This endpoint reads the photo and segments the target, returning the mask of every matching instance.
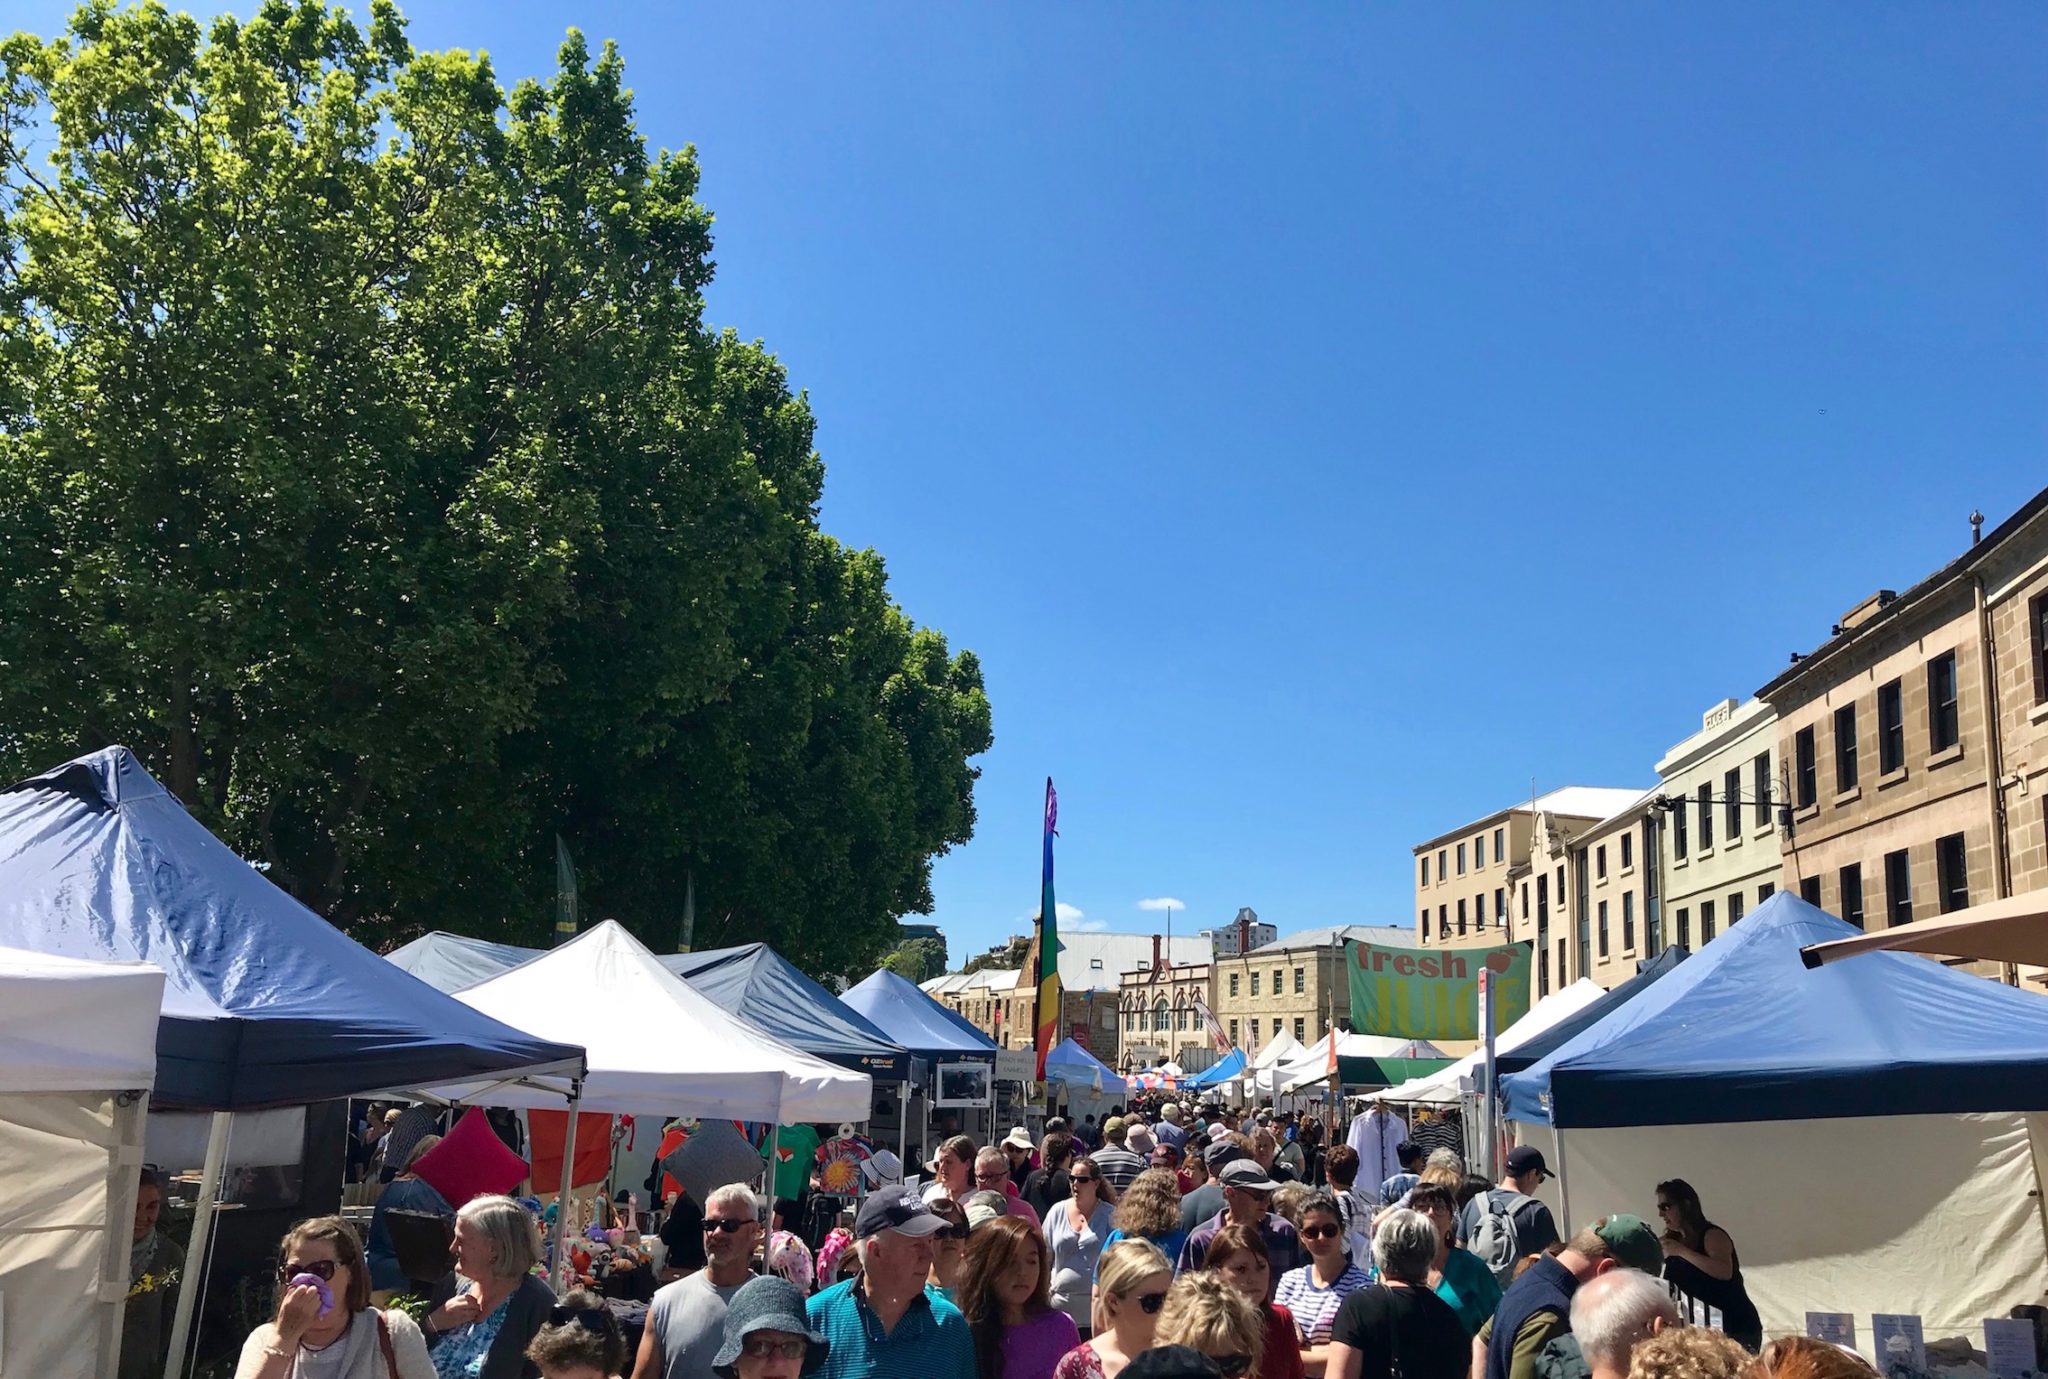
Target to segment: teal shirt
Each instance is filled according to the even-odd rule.
[[[1455,1311],[1468,1336],[1476,1335],[1480,1327],[1494,1315],[1502,1296],[1502,1289],[1487,1266],[1469,1251],[1454,1246],[1448,1253],[1440,1281],[1434,1291]]]
[[[892,1332],[885,1334],[880,1323],[855,1288],[857,1280],[847,1280],[816,1294],[806,1303],[809,1324],[829,1342],[827,1358],[809,1379],[975,1379],[974,1347],[968,1325],[960,1309],[928,1287],[915,1296]]]

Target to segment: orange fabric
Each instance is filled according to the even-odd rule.
[[[542,1196],[559,1190],[567,1122],[567,1111],[528,1111],[533,1191]],[[602,1183],[609,1172],[611,1160],[611,1115],[603,1113],[581,1113],[578,1120],[576,1153],[571,1185],[572,1189]]]

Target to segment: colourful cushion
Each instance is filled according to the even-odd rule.
[[[529,1176],[528,1163],[505,1145],[488,1122],[482,1108],[471,1108],[463,1114],[449,1133],[437,1145],[413,1164],[412,1173],[439,1191],[451,1207],[458,1209],[477,1196],[510,1193]]]

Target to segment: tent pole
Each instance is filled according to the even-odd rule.
[[[767,1217],[763,1229],[772,1232],[776,1206],[779,1168],[780,1112],[779,1107],[767,1141],[768,1147],[766,1175],[766,1187]]]
[[[911,1085],[906,1070],[906,1075],[901,1084],[901,1094],[899,1100],[899,1164],[904,1170],[904,1176],[908,1177],[907,1166],[907,1127],[909,1115],[910,1095]]]
[[[1565,1147],[1561,1128],[1552,1121],[1553,1138],[1557,1156],[1557,1173],[1561,1208],[1567,1223],[1571,1223],[1570,1205]]]
[[[193,1317],[210,1252],[213,1219],[223,1177],[233,1112],[216,1110],[212,1117],[186,1263],[176,1304],[164,1379],[177,1379],[184,1370],[193,1324]]]
[[[571,1186],[580,1112],[582,1082],[580,1078],[572,1082],[563,1147],[563,1158],[556,1197],[556,1216],[551,1253],[550,1282],[558,1295],[564,1291],[567,1275],[568,1254],[566,1229],[572,1201]]]

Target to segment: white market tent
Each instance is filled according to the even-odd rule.
[[[157,1031],[166,975],[147,963],[81,960],[0,947],[0,1164],[7,1186],[0,1198],[0,1295],[5,1298],[4,1330],[0,1330],[0,1373],[50,1379],[91,1379],[115,1373],[127,1288],[129,1247],[149,1091],[155,1080]]]
[[[867,1074],[840,1068],[759,1032],[668,971],[662,961],[615,921],[605,921],[532,960],[455,994],[466,1005],[541,1037],[546,1030],[572,1030],[589,1055],[579,1109],[658,1118],[672,1115],[779,1123],[861,1121],[870,1115],[873,1079]],[[530,1078],[524,1084],[484,1090],[474,1085],[433,1089],[434,1096],[532,1109],[562,1110],[570,1088]]]
[[[1572,984],[1543,998],[1519,1019],[1495,1035],[1496,1054],[1508,1052],[1596,1002],[1607,993],[1589,978],[1581,978]],[[1485,1056],[1483,1048],[1434,1073],[1419,1077],[1375,1095],[1378,1099],[1397,1104],[1450,1104],[1458,1102],[1480,1076]]]
[[[1280,1092],[1297,1091],[1328,1082],[1330,1076],[1331,1040],[1337,1040],[1337,1057],[1341,1059],[1428,1058],[1443,1057],[1442,1050],[1427,1040],[1351,1033],[1332,1030],[1296,1058],[1271,1070],[1271,1080]]]
[[[1278,1090],[1272,1073],[1279,1067],[1299,1059],[1306,1051],[1305,1047],[1289,1033],[1277,1032],[1263,1047],[1253,1059],[1249,1070],[1240,1081],[1245,1089],[1255,1094],[1276,1095]]]

